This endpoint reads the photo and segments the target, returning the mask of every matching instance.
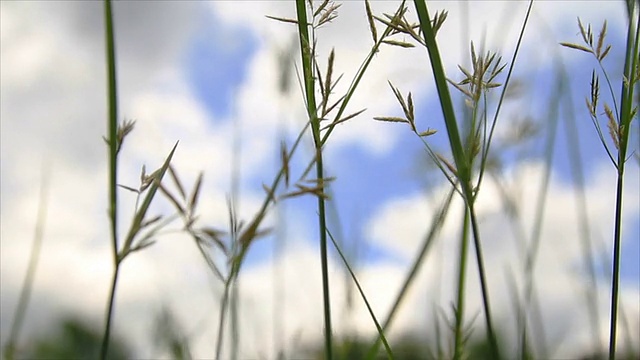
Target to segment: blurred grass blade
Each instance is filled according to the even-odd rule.
[[[439,231],[443,226],[456,190],[452,188],[440,209],[433,217],[430,228],[423,242],[422,246],[413,263],[389,312],[382,327],[383,332],[386,332],[392,323],[399,309],[402,302],[407,294],[409,289],[416,277],[426,257],[434,242]],[[376,341],[367,353],[366,359],[370,360],[374,359],[378,351],[382,339],[378,337]]]
[[[41,251],[48,206],[49,190],[51,177],[49,168],[43,166],[38,209],[34,237],[28,266],[18,300],[17,306],[10,330],[9,338],[4,347],[4,358],[8,360],[14,359],[14,355],[18,338],[23,324],[31,294],[40,257],[40,251]]]

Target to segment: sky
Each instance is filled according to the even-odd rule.
[[[21,342],[44,332],[63,314],[79,314],[102,327],[112,269],[107,213],[107,149],[101,137],[106,133],[106,76],[101,2],[1,2],[0,125],[1,344],[5,344],[28,263],[43,182],[49,185],[42,251]],[[306,123],[303,95],[296,77],[300,55],[295,43],[295,26],[268,19],[265,15],[294,18],[294,2],[258,1],[230,2],[125,1],[114,3],[120,119],[136,119],[136,128],[127,138],[120,156],[118,183],[137,188],[141,167],[158,168],[177,140],[179,144],[172,163],[188,188],[205,172],[199,205],[200,223],[226,229],[235,166],[240,180],[236,195],[238,216],[249,222],[265,196],[262,184],[269,184],[277,173],[281,140],[290,145]],[[604,64],[618,95],[624,51],[626,14],[623,1],[542,1],[535,3],[513,74],[522,91],[505,102],[497,123],[495,146],[505,144],[517,123],[528,118],[541,130],[534,138],[499,152],[502,167],[497,177],[486,176],[477,203],[492,309],[506,334],[515,326],[508,278],[513,275],[522,292],[524,273],[516,227],[505,211],[501,193],[505,190],[520,207],[521,227],[529,239],[545,173],[545,143],[554,126],[551,103],[559,100],[560,106],[535,277],[547,342],[553,357],[572,357],[591,347],[592,340],[583,292],[592,288],[597,294],[599,333],[604,345],[608,336],[609,279],[604,265],[593,284],[584,270],[578,212],[584,209],[599,260],[610,261],[616,175],[583,105],[595,60],[585,53],[560,47],[559,42],[580,42],[576,18],[598,30],[605,19],[612,49]],[[334,129],[324,151],[327,176],[333,176],[329,206],[329,229],[338,236],[378,317],[384,318],[449,187],[429,162],[424,147],[406,125],[376,122],[372,117],[402,115],[388,82],[414,97],[418,128],[439,131],[426,141],[448,155],[448,142],[425,49],[385,46],[376,55],[346,111],[367,111]],[[282,345],[290,355],[296,347],[320,341],[323,328],[316,200],[307,196],[285,201],[266,220],[276,234],[253,244],[240,278],[240,358],[273,358]],[[123,264],[116,302],[115,331],[133,340],[137,357],[163,356],[149,335],[160,308],[169,307],[188,336],[195,358],[213,358],[222,285],[208,270],[197,250],[176,221],[150,248],[132,255]],[[448,77],[461,80],[458,64],[469,67],[469,40],[477,47],[497,51],[509,62],[528,3],[485,1],[463,2],[429,2],[430,11],[448,10],[448,17],[437,37]],[[391,337],[410,332],[428,333],[436,321],[432,307],[448,312],[455,295],[456,257],[462,210],[461,199],[457,199],[390,332]],[[319,68],[325,69],[331,48],[335,49],[335,74],[345,74],[335,90],[336,99],[343,94],[373,44],[362,1],[344,1],[336,19],[316,31]],[[621,303],[633,338],[640,336],[640,184],[637,160],[630,160],[625,180]],[[375,328],[333,248],[329,262],[334,333],[373,336]],[[482,310],[474,260],[468,274],[467,313],[470,318]],[[575,200],[580,188],[570,155],[572,139],[577,139],[584,176],[585,209]],[[315,154],[309,135],[291,161],[294,180]],[[135,196],[124,190],[119,193],[121,234],[125,233],[135,206]],[[290,48],[288,92],[279,90],[281,62]],[[372,1],[373,14],[392,13],[400,2]],[[159,197],[152,206],[153,214],[173,214],[171,203]],[[566,73],[565,89],[557,90],[558,77]],[[637,120],[632,144],[639,148]],[[345,306],[350,295],[355,300],[351,312]],[[409,5],[408,17],[415,20],[415,10]],[[482,333],[481,316],[474,323]]]

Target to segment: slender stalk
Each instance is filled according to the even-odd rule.
[[[116,265],[112,278],[110,289],[106,319],[106,322],[104,335],[101,350],[101,359],[103,360],[107,358],[110,335],[113,315],[115,307],[115,296],[117,283],[119,272],[119,265]]]
[[[328,234],[343,262],[358,290],[364,302],[375,325],[382,342],[384,346],[389,360],[393,360],[394,358],[392,351],[384,335],[384,332],[378,321],[372,308],[356,276],[343,253],[340,248],[338,244],[327,228]]]
[[[609,360],[615,359],[617,328],[617,320],[618,310],[621,240],[624,173],[629,135],[631,129],[634,88],[635,71],[639,65],[638,53],[640,46],[640,13],[638,4],[634,2],[628,2],[629,20],[625,61],[624,68],[624,76],[628,82],[622,82],[621,112],[618,127],[618,144],[619,144],[617,165],[618,175],[616,191],[616,200],[614,238],[612,282],[610,325],[609,354]]]
[[[300,40],[301,52],[308,116],[311,122],[312,133],[316,150],[316,175],[321,186],[324,176],[322,150],[322,142],[320,132],[320,121],[317,117],[316,112],[316,106],[311,46],[313,41],[309,36],[306,9],[306,5],[304,0],[297,0],[296,5],[298,25],[298,29]],[[324,197],[318,195],[318,212],[321,260],[325,331],[325,349],[326,359],[330,360],[333,358],[332,353],[332,334],[328,266],[327,239],[326,218],[325,201]]]
[[[382,326],[383,332],[386,332],[391,325],[399,309],[402,302],[407,294],[410,287],[418,274],[419,271],[424,262],[424,260],[434,242],[439,231],[442,227],[445,221],[455,192],[455,188],[452,188],[438,213],[434,215],[429,231],[424,240],[423,244],[414,261],[389,312]],[[370,360],[375,358],[382,340],[379,336],[376,341],[369,351],[366,358]]]
[[[232,112],[233,110],[233,151],[231,159],[231,201],[234,210],[237,214],[239,205],[238,200],[240,197],[241,169],[240,162],[242,151],[242,139],[241,135],[242,125],[241,120],[237,115],[237,89],[234,90]],[[231,349],[230,360],[238,360],[240,324],[239,319],[240,304],[239,299],[240,299],[239,274],[233,281],[231,292],[231,305],[230,309],[231,313]]]
[[[230,277],[225,283],[224,293],[222,299],[220,309],[220,320],[218,326],[218,332],[216,348],[216,355],[215,359],[221,359],[222,346],[224,338],[224,327],[229,299],[230,293],[230,288],[234,278],[230,276]]]
[[[457,360],[462,358],[463,354],[463,344],[465,336],[463,330],[464,322],[465,288],[466,270],[467,266],[469,237],[469,221],[470,221],[468,208],[466,208],[464,212],[463,225],[460,241],[459,255],[458,260],[458,278],[457,297],[455,313],[454,344],[454,354],[453,359]]]
[[[502,93],[501,93],[491,126],[485,147],[486,151],[483,152],[480,169],[480,172],[476,186],[479,187],[482,181],[485,169],[486,169],[486,162],[488,158],[489,150],[497,123],[498,116],[507,93],[508,86],[510,82],[518,55],[531,12],[534,1],[530,0],[524,20],[521,28],[516,46],[510,63],[508,72],[504,84]]]
[[[112,9],[110,0],[104,0],[106,48],[107,73],[108,77],[108,99],[109,111],[108,118],[109,150],[109,216],[111,228],[112,252],[114,267],[113,279],[108,304],[108,309],[106,315],[104,335],[101,348],[101,359],[105,360],[108,352],[114,300],[119,268],[117,233],[117,136],[117,91],[115,55],[115,45]]]
[[[478,272],[482,293],[483,305],[485,314],[485,318],[487,330],[487,334],[493,353],[494,359],[499,359],[500,357],[498,346],[492,321],[488,288],[486,281],[486,273],[484,267],[484,263],[480,239],[477,217],[475,212],[474,203],[470,202],[468,206],[471,223],[477,263],[478,267]]]
[[[360,66],[347,91],[346,91],[345,96],[334,118],[334,122],[340,119],[355,92],[371,62],[378,53],[383,42],[392,32],[394,28],[387,26],[377,42],[373,45],[371,49]],[[330,125],[322,137],[321,145],[325,144],[336,125]],[[398,16],[404,12],[405,4],[405,0],[403,0],[397,11],[394,13],[394,17]]]
[[[620,171],[617,182],[616,193],[615,225],[614,232],[613,266],[612,279],[611,311],[610,328],[609,359],[615,359],[615,354],[617,330],[617,318],[618,308],[619,286],[620,263],[621,235],[622,200],[623,194],[623,178],[624,160],[618,164]]]

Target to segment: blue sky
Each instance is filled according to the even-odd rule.
[[[53,172],[44,249],[23,338],[37,333],[64,311],[78,312],[99,324],[102,319],[112,267],[105,212],[106,159],[103,145],[105,102],[102,9],[99,3],[0,2],[2,21],[1,113],[1,276],[2,280],[1,339],[4,344],[27,263],[41,182],[41,163],[49,161]],[[236,160],[242,175],[238,213],[248,221],[263,199],[262,183],[270,183],[278,166],[279,139],[284,132],[289,146],[305,122],[304,101],[294,74],[289,95],[278,94],[278,52],[288,47],[296,27],[269,20],[264,15],[295,17],[292,3],[275,1],[235,2],[156,2],[117,2],[115,6],[121,116],[137,119],[136,127],[121,154],[120,183],[136,186],[142,164],[150,169],[160,164],[177,139],[181,141],[173,161],[185,184],[193,184],[199,172],[204,171],[200,221],[226,229],[235,128],[241,130],[242,151]],[[527,85],[520,98],[506,102],[501,112],[494,146],[517,118],[529,116],[544,130],[521,148],[504,153],[502,178],[522,206],[523,225],[529,234],[541,176],[548,107],[555,90],[554,57],[562,58],[571,87],[562,99],[537,275],[548,334],[571,334],[556,353],[561,357],[591,345],[582,307],[576,305],[576,292],[591,285],[579,269],[581,256],[574,198],[575,184],[566,145],[566,104],[574,107],[593,239],[609,248],[612,236],[614,173],[583,105],[594,61],[589,55],[559,47],[559,41],[579,42],[576,16],[598,28],[605,17],[609,22],[609,41],[613,48],[605,66],[612,75],[618,71],[624,44],[623,7],[610,1],[560,2],[538,1],[513,76]],[[440,131],[427,140],[438,150],[448,155],[448,142],[424,49],[383,48],[377,55],[346,113],[368,108],[364,114],[336,128],[325,148],[326,173],[337,177],[331,188],[339,220],[329,217],[331,231],[342,238],[376,313],[386,313],[447,187],[441,174],[429,166],[423,146],[406,125],[375,122],[372,117],[402,114],[386,80],[390,80],[405,94],[412,91],[419,128]],[[272,225],[283,224],[287,247],[273,258],[273,237],[253,244],[241,280],[242,323],[244,356],[273,355],[280,344],[271,343],[275,291],[280,285],[286,289],[283,339],[311,343],[321,338],[321,287],[315,198],[305,197],[285,201],[281,219],[274,215],[266,220]],[[210,339],[216,335],[221,284],[211,277],[190,241],[177,231],[169,231],[153,246],[127,260],[119,290],[116,329],[140,341],[136,348],[141,358],[159,356],[147,338],[156,306],[168,303],[188,332],[198,334],[193,344],[195,354],[205,358],[214,350]],[[455,206],[416,283],[420,285],[409,295],[397,320],[397,332],[428,329],[437,319],[414,316],[427,303],[447,308],[453,289],[454,262],[461,214],[459,203]],[[511,305],[504,286],[504,268],[522,269],[516,242],[501,207],[496,182],[486,177],[478,204],[493,302],[506,318]],[[330,49],[336,48],[336,72],[345,74],[336,96],[342,93],[372,44],[362,5],[349,0],[341,9],[338,19],[318,31],[318,61],[323,72]],[[640,323],[640,238],[638,165],[632,159],[628,168],[623,256],[623,302],[632,326]],[[499,50],[508,62],[526,2],[468,2],[473,43]],[[463,7],[457,2],[437,2],[432,6],[450,11],[439,39],[449,77],[461,79],[455,64],[468,63],[468,47],[460,44]],[[356,331],[363,336],[373,335],[369,315],[360,302],[352,314],[336,311],[336,332]],[[339,258],[331,251],[332,297],[336,309],[343,309],[347,288]],[[291,162],[294,180],[313,155],[309,136]],[[603,340],[607,337],[608,291],[604,285],[597,293]],[[125,232],[135,204],[135,197],[122,193],[121,233]],[[469,276],[469,311],[481,311],[475,276]],[[373,1],[375,14],[395,11],[396,1]],[[157,201],[152,211],[164,214],[174,211],[167,202]],[[443,288],[437,299],[431,292],[434,283]],[[620,77],[611,75],[617,97]],[[505,23],[491,22],[498,13]]]

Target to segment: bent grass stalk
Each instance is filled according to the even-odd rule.
[[[610,109],[606,102],[602,107],[606,116],[610,139],[613,144],[613,148],[617,151],[617,156],[613,155],[614,151],[606,140],[600,125],[598,112],[602,110],[599,105],[599,77],[593,69],[591,80],[591,96],[586,101],[590,116],[602,144],[616,170],[617,180],[614,225],[612,278],[610,308],[609,348],[608,355],[611,360],[616,358],[617,327],[619,300],[620,257],[622,234],[623,185],[628,148],[628,143],[633,121],[637,116],[638,104],[633,104],[636,85],[640,80],[640,61],[638,57],[640,49],[640,7],[635,1],[629,0],[627,4],[628,8],[628,15],[627,38],[625,52],[625,59],[619,106],[610,79],[603,65],[603,61],[609,53],[612,45],[605,45],[605,40],[607,27],[605,21],[597,37],[595,44],[590,24],[586,30],[578,18],[578,24],[582,38],[583,44],[568,43],[564,42],[559,45],[588,53],[594,56],[602,73],[605,77],[614,109]]]
[[[346,267],[360,294],[375,325],[380,338],[385,348],[389,360],[393,360],[394,358],[392,351],[384,335],[384,331],[377,319],[373,310],[370,305],[364,292],[356,276],[343,253],[340,248],[337,242],[334,238],[330,231],[327,228],[327,232],[332,242]]]
[[[456,190],[452,188],[438,212],[435,213],[429,230],[415,259],[406,277],[382,326],[383,335],[390,327],[404,299],[417,276],[420,269],[424,263],[425,259],[434,243],[438,234],[444,223],[449,212],[449,208]],[[382,339],[380,335],[369,350],[366,359],[373,360],[378,352]]]

